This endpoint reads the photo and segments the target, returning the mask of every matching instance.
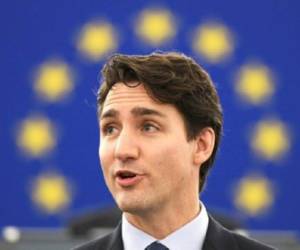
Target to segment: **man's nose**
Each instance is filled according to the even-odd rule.
[[[117,139],[115,147],[115,157],[121,161],[126,162],[124,161],[132,160],[138,158],[139,154],[139,149],[137,143],[137,138],[135,137],[133,132],[125,131],[127,130],[122,130]]]

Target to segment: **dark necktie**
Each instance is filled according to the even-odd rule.
[[[154,242],[152,243],[148,246],[144,249],[146,250],[169,250],[167,247],[162,244],[158,242]]]

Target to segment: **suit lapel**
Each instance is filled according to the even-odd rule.
[[[209,223],[203,247],[203,250],[222,250],[227,249],[234,250],[238,250],[238,247],[235,240],[230,232],[222,226],[210,216],[209,217]]]
[[[110,236],[110,239],[107,248],[104,249],[107,250],[105,249],[113,250],[122,250],[124,249],[123,244],[122,238],[121,221],[116,228],[112,233]]]

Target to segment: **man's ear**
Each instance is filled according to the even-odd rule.
[[[214,130],[210,127],[205,127],[200,131],[195,140],[194,162],[195,164],[199,166],[207,160],[211,155],[213,151],[215,143],[215,134]]]

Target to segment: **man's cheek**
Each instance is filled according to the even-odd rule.
[[[104,179],[107,185],[110,185],[111,181],[110,179],[109,172],[104,166],[105,166],[103,162],[101,162],[101,168]]]

